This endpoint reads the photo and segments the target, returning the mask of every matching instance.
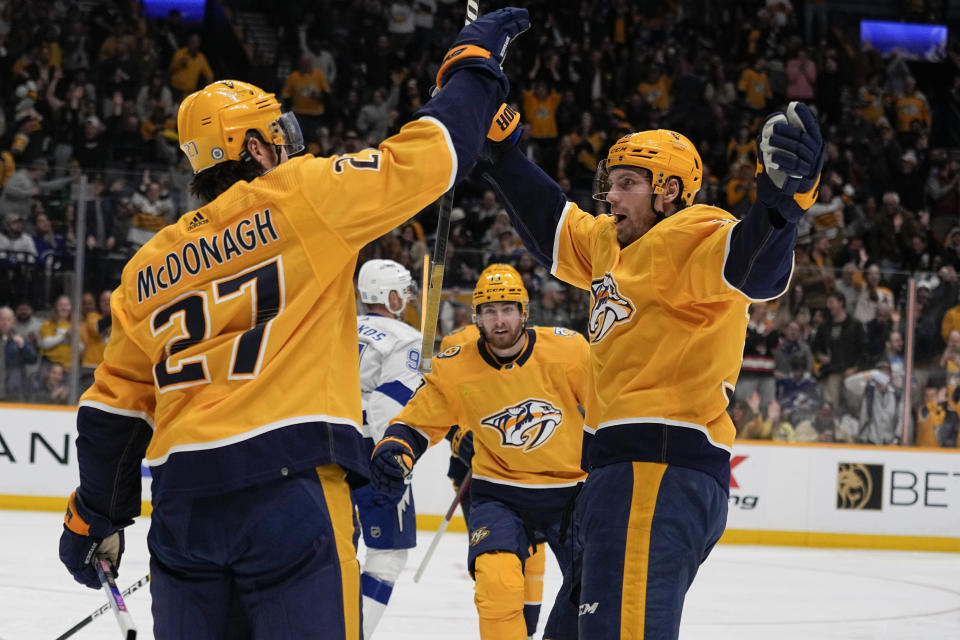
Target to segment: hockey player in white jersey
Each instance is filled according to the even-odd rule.
[[[357,318],[363,415],[363,434],[370,451],[381,438],[389,422],[406,403],[420,384],[418,369],[422,336],[420,332],[397,319],[407,304],[415,299],[415,285],[408,270],[393,260],[372,259],[364,263],[359,271],[357,288],[368,313]],[[395,583],[406,562],[408,550],[416,545],[416,525],[412,489],[409,483],[399,503],[376,491],[369,485],[356,490],[352,494],[358,509],[366,551],[361,577],[363,637],[369,640],[385,609]]]

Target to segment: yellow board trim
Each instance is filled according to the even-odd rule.
[[[54,405],[27,403],[20,403],[0,402],[0,409],[34,410],[37,411],[50,411],[71,412],[76,413],[78,409],[77,405]]]
[[[420,514],[416,514],[417,529],[423,531],[435,531],[439,529],[444,517],[443,515]],[[454,516],[451,520],[449,525],[446,531],[464,533],[468,532],[465,520],[462,516]]]
[[[944,537],[841,533],[796,531],[750,530],[727,529],[718,544],[760,545],[835,548],[930,551],[941,552],[960,552],[960,538]]]
[[[725,545],[755,545],[892,550],[904,550],[960,553],[960,537],[912,536],[794,531],[727,529],[719,543]],[[68,497],[12,495],[0,495],[0,509],[55,512],[62,513],[66,509]],[[442,515],[416,514],[418,531],[437,531],[443,519]],[[455,516],[451,521],[447,531],[461,533],[468,532],[463,516]],[[148,516],[153,512],[150,502],[141,502],[141,515]]]

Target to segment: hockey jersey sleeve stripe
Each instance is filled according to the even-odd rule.
[[[388,439],[396,440],[405,443],[411,448],[416,458],[419,458],[426,450],[430,445],[429,439],[417,430],[405,424],[395,422],[389,425],[381,442]]]
[[[111,406],[101,402],[87,400],[83,400],[78,403],[78,407],[88,407],[120,416],[142,419],[152,430],[156,429],[153,417],[144,412],[133,410],[123,409]]]
[[[406,404],[415,391],[398,381],[394,380],[380,385],[374,391],[378,392],[390,398],[402,406]]]
[[[569,206],[564,194],[557,184],[541,169],[527,158],[517,147],[512,147],[503,154],[496,164],[487,167],[483,175],[492,185],[508,213],[512,223],[527,249],[540,264],[553,272],[556,264],[557,238],[562,218]]]
[[[419,119],[436,124],[441,130],[448,147],[452,161],[452,167],[447,189],[448,190],[454,185],[457,177],[459,162],[458,154],[451,138],[450,133],[446,126],[439,119],[429,116],[424,116]]]
[[[737,223],[728,234],[722,276],[727,285],[739,291],[752,301],[770,300],[781,296],[786,292],[793,270],[793,251],[797,237],[797,226],[782,219],[778,213],[763,206],[758,200],[751,207],[744,219]]]
[[[556,276],[561,237],[562,232],[567,215],[572,204],[571,202],[567,202],[564,207],[556,226],[554,240],[552,259],[552,263],[550,266],[550,274]]]

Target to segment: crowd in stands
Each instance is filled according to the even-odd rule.
[[[510,50],[511,96],[526,125],[519,145],[584,209],[604,213],[604,205],[591,199],[595,166],[619,135],[664,126],[693,139],[704,161],[704,182],[696,200],[743,215],[755,199],[755,138],[764,116],[796,99],[815,106],[828,144],[819,200],[801,222],[794,278],[783,298],[751,306],[743,370],[729,407],[740,437],[957,446],[960,369],[960,47],[952,42],[943,63],[915,62],[860,46],[856,19],[833,13],[825,0],[750,0],[732,3],[691,0],[657,3],[622,0],[525,1],[536,27]],[[10,0],[0,12],[0,225],[0,332],[6,373],[0,399],[59,401],[71,343],[82,343],[84,375],[95,365],[109,332],[109,310],[102,305],[128,257],[163,226],[198,204],[187,191],[192,174],[177,146],[176,111],[181,97],[223,73],[203,41],[209,32],[185,23],[175,10],[163,18],[148,17],[137,1],[39,2]],[[450,0],[294,0],[265,15],[280,47],[264,66],[251,59],[250,75],[297,113],[311,152],[328,156],[375,145],[399,129],[428,98],[437,65],[463,19],[463,3]],[[451,225],[446,282],[451,293],[441,312],[441,333],[471,322],[468,294],[483,267],[494,261],[516,265],[531,294],[531,322],[586,331],[588,296],[555,280],[524,250],[495,194],[479,179],[459,186]],[[419,278],[437,216],[432,207],[365,249],[360,258],[397,259]],[[86,301],[81,330],[71,329],[68,296],[75,277],[82,277]],[[229,10],[258,10],[257,2],[224,1]],[[78,246],[83,248],[82,276],[73,269]],[[921,14],[903,18],[944,21],[943,15]],[[85,237],[77,238],[77,215],[82,209]]]

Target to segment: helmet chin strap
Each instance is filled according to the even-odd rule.
[[[405,308],[407,302],[404,296],[398,294],[401,300],[400,308],[395,311],[391,306],[388,293],[388,297],[386,306],[389,312],[396,316],[401,314]]]

